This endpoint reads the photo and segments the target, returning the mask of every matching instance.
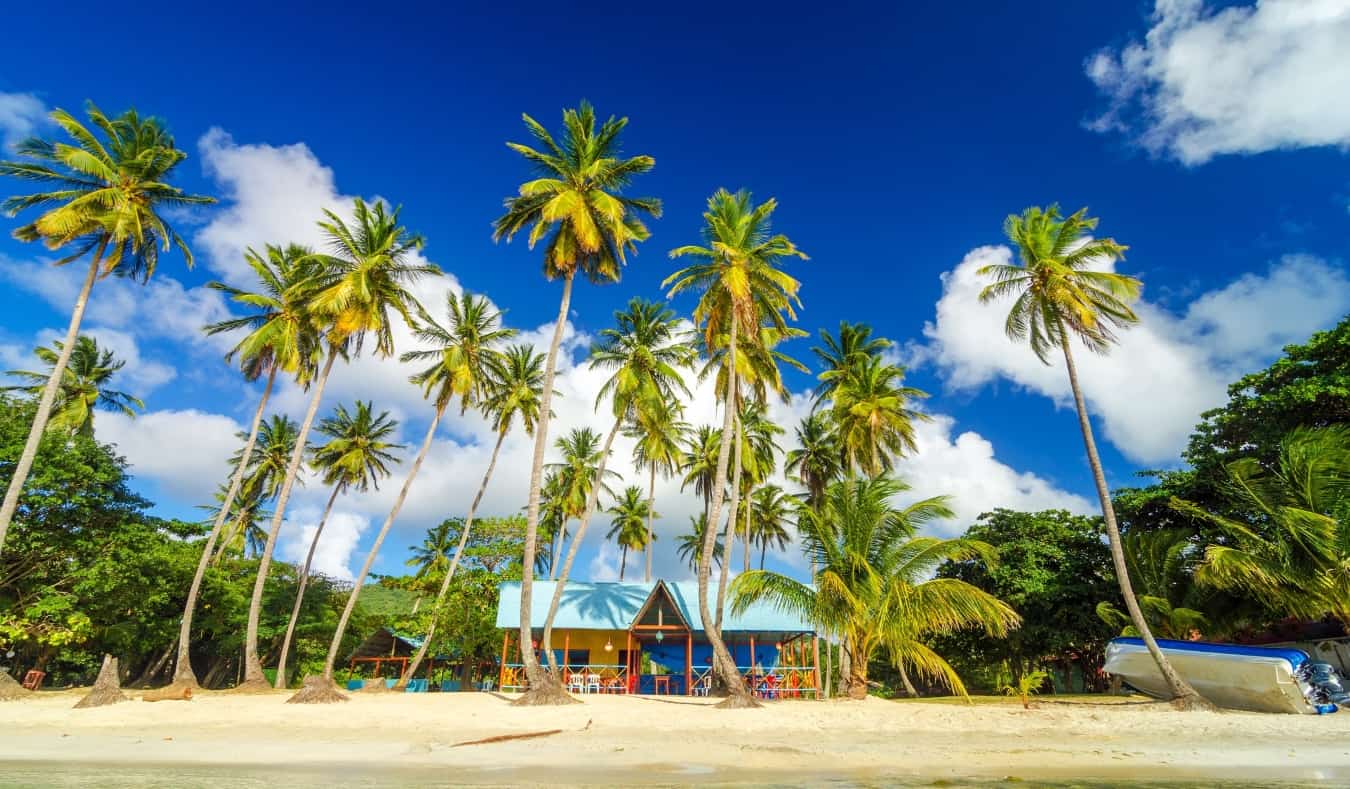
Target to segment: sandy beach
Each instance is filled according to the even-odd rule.
[[[703,699],[590,696],[582,704],[557,708],[516,708],[496,694],[353,694],[351,702],[336,706],[286,705],[284,693],[260,696],[203,693],[190,702],[131,702],[90,710],[72,710],[79,692],[55,692],[0,706],[0,761],[5,767],[0,780],[41,785],[44,776],[83,775],[116,784],[112,776],[207,776],[224,766],[245,785],[302,784],[570,783],[647,784],[719,783],[920,782],[969,779],[1090,780],[1114,783],[1144,780],[1345,783],[1350,781],[1350,715],[1312,716],[1176,713],[1153,703],[1057,703],[1049,698],[1029,712],[1014,704],[957,705],[883,701],[775,702],[757,710],[722,711]],[[556,729],[562,733],[536,739],[458,746],[462,741]]]

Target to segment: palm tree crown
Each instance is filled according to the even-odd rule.
[[[303,382],[312,378],[315,372],[319,336],[309,313],[310,299],[324,269],[321,260],[306,248],[298,245],[281,246],[267,245],[264,256],[251,249],[246,251],[245,260],[259,281],[261,287],[254,293],[219,282],[209,282],[207,287],[224,292],[236,303],[250,309],[252,313],[205,326],[205,331],[210,335],[244,329],[248,332],[226,355],[226,362],[239,358],[246,379],[253,380],[262,374],[276,370],[296,375]]]
[[[460,399],[462,414],[487,396],[490,375],[497,365],[497,346],[518,332],[501,325],[501,315],[486,297],[463,292],[457,297],[452,294],[447,296],[448,325],[442,326],[421,305],[417,308],[421,323],[416,332],[417,338],[431,348],[406,352],[400,357],[403,362],[432,361],[431,365],[411,378],[412,382],[423,387],[426,393],[434,396],[437,407],[445,407],[455,396]]]
[[[135,409],[144,409],[144,403],[137,397],[109,388],[110,381],[125,365],[125,361],[117,360],[111,350],[100,348],[95,339],[85,335],[79,335],[63,374],[47,429],[92,437],[95,408],[119,412],[131,417],[135,416]],[[39,398],[50,376],[50,372],[11,370],[6,375],[30,381],[25,385],[0,387],[0,391],[22,391]],[[33,352],[40,360],[54,367],[63,347],[62,341],[54,341],[52,348],[39,347]]]
[[[807,491],[808,503],[814,507],[823,497],[826,486],[843,474],[842,455],[828,410],[808,414],[793,431],[798,447],[787,452],[785,463],[785,471],[795,474]]]
[[[613,496],[606,480],[620,477],[617,473],[611,470],[606,471],[603,479],[597,479],[602,453],[602,438],[597,432],[589,428],[577,428],[557,440],[555,445],[563,457],[561,462],[550,464],[547,469],[556,476],[557,498],[567,518],[580,518],[584,513],[586,503],[593,487],[599,484],[601,492]]]
[[[319,433],[329,438],[328,442],[312,450],[312,464],[320,472],[324,485],[344,490],[353,489],[363,492],[372,487],[378,490],[379,481],[391,474],[390,465],[400,462],[394,451],[403,449],[405,445],[390,441],[397,433],[399,423],[385,411],[375,414],[371,402],[357,400],[354,413],[341,404],[336,406],[332,415],[322,420],[317,427]]]
[[[605,537],[615,542],[621,549],[622,553],[620,573],[620,580],[623,580],[626,568],[626,558],[629,551],[640,551],[648,547],[646,525],[649,509],[643,490],[637,486],[629,486],[615,499],[613,504],[607,511],[612,517],[611,528]]]
[[[902,385],[905,368],[886,362],[881,356],[869,356],[853,362],[833,392],[833,420],[837,427],[838,440],[846,468],[859,468],[869,475],[878,475],[891,469],[896,458],[917,450],[913,422],[929,420],[928,415],[907,407],[908,402],[928,396],[922,390]]]
[[[508,432],[514,420],[519,418],[527,435],[533,435],[539,415],[543,390],[543,367],[545,359],[529,345],[514,345],[493,357],[488,392],[482,408],[489,416],[495,430],[501,434]]]
[[[695,350],[680,334],[675,313],[662,304],[634,297],[624,310],[615,312],[616,327],[602,330],[599,341],[591,348],[590,365],[592,369],[614,370],[597,395],[597,407],[607,397],[611,398],[613,414],[617,417],[631,417],[639,410],[660,408],[663,404],[675,401],[680,394],[691,396],[679,369],[691,366]]]

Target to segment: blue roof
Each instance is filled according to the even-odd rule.
[[[566,584],[554,624],[555,629],[590,630],[627,630],[657,584],[664,583],[674,602],[695,632],[703,630],[698,610],[697,585],[695,581],[663,582],[570,582]],[[812,633],[815,629],[797,614],[780,610],[771,603],[760,602],[752,605],[740,616],[733,615],[729,605],[723,619],[723,631],[778,633]],[[498,628],[519,628],[520,582],[501,583],[496,624]],[[534,581],[532,589],[531,626],[542,629],[556,585],[554,581]],[[715,598],[715,586],[710,591]]]

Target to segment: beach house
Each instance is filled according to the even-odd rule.
[[[711,648],[699,615],[696,583],[660,581],[650,582],[568,582],[564,586],[551,640],[555,660],[570,691],[577,693],[603,693],[673,695],[706,695],[710,686]],[[757,695],[767,698],[816,698],[820,687],[819,642],[811,624],[766,604],[755,604],[738,615],[727,609],[720,630],[744,678]],[[499,687],[507,691],[522,690],[527,683],[520,659],[520,583],[512,582],[501,584],[496,626],[503,631]],[[538,580],[532,586],[531,624],[533,644],[539,649],[544,623],[557,584]]]

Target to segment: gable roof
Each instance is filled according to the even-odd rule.
[[[554,625],[555,629],[592,630],[627,630],[659,584],[663,584],[685,620],[696,633],[703,630],[698,609],[697,586],[695,581],[617,582],[568,582],[565,586]],[[767,633],[814,633],[814,628],[796,614],[780,610],[771,603],[760,602],[752,605],[741,615],[735,616],[728,605],[722,625],[724,631]],[[517,628],[520,624],[520,582],[501,583],[496,624],[497,628]],[[534,581],[532,588],[531,627],[543,627],[556,585],[555,581]]]

